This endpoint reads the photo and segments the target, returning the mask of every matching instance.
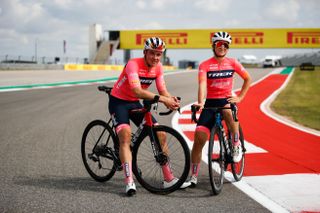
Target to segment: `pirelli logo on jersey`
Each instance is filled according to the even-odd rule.
[[[208,71],[207,74],[207,78],[210,79],[214,79],[229,78],[233,76],[234,70],[224,70],[222,71]]]
[[[188,43],[188,33],[184,32],[180,32],[176,33],[140,33],[136,34],[136,45],[143,45],[146,40],[148,38],[156,36],[161,38],[166,44],[167,45],[180,46],[187,45]]]
[[[300,45],[311,44],[320,44],[320,32],[288,32],[287,35],[287,43],[290,44],[296,44]]]

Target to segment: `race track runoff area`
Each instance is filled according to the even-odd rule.
[[[228,179],[236,186],[243,191],[269,209],[273,212],[320,212],[320,135],[317,131],[311,132],[297,126],[282,121],[281,117],[275,118],[265,106],[267,100],[279,92],[287,83],[293,70],[293,68],[277,69],[265,78],[251,86],[245,98],[239,105],[239,118],[245,137],[247,151],[246,156],[246,165],[243,179],[239,182],[234,182],[230,175]],[[191,116],[190,105],[182,107],[182,114],[176,113],[172,121],[173,126],[180,131],[188,142],[191,149],[192,147],[194,134],[195,124],[191,122]],[[206,151],[206,146],[203,151],[203,161],[207,162]]]

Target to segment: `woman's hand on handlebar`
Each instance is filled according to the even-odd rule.
[[[197,109],[199,109],[196,111],[203,109],[204,107],[204,103],[196,103],[192,105]]]
[[[196,112],[204,108],[204,104],[202,103],[197,103],[192,105],[191,106],[191,110],[192,112],[191,117],[191,121],[194,121],[196,124],[198,121],[198,120],[196,116]]]
[[[177,97],[171,97],[161,96],[161,97],[160,101],[168,108],[171,110],[176,110],[180,107],[180,103]]]

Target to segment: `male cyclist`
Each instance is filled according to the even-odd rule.
[[[228,103],[239,103],[245,96],[250,86],[251,78],[249,74],[239,62],[235,59],[226,57],[232,40],[231,36],[226,32],[216,32],[212,38],[212,47],[214,56],[204,61],[199,65],[198,80],[198,103],[193,105],[201,109],[207,107],[227,107],[231,105]],[[201,112],[195,132],[193,148],[191,154],[191,175],[190,182],[193,187],[197,184],[197,179],[200,166],[202,149],[210,134],[210,130],[214,124],[214,112],[205,109]],[[223,116],[232,135],[233,147],[233,158],[234,162],[240,162],[242,155],[239,138],[239,124],[233,120],[231,109],[225,109],[223,112]],[[239,95],[232,94],[233,80],[234,73],[236,73],[244,80]]]
[[[109,103],[109,111],[112,117],[119,138],[120,148],[120,157],[125,176],[126,190],[126,194],[130,196],[136,193],[136,187],[133,179],[132,168],[132,156],[130,148],[131,138],[131,131],[129,119],[131,119],[137,126],[143,121],[143,115],[139,114],[129,114],[130,110],[141,108],[143,107],[139,100],[140,99],[158,100],[164,104],[168,108],[175,111],[180,105],[176,97],[171,96],[167,89],[164,81],[162,64],[159,62],[165,49],[165,43],[158,36],[146,39],[143,52],[145,57],[140,58],[136,58],[129,60],[119,77],[112,90]],[[168,187],[174,184],[178,181],[173,175],[169,165],[163,165],[162,169],[164,176],[164,186]],[[155,81],[159,95],[152,93],[146,89]],[[157,121],[153,118],[155,123]]]

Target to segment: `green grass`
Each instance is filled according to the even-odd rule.
[[[297,67],[292,77],[286,88],[280,93],[276,99],[271,105],[271,109],[277,113],[286,117],[287,117],[295,122],[313,129],[320,130],[320,67],[316,67],[315,71],[301,71]]]

